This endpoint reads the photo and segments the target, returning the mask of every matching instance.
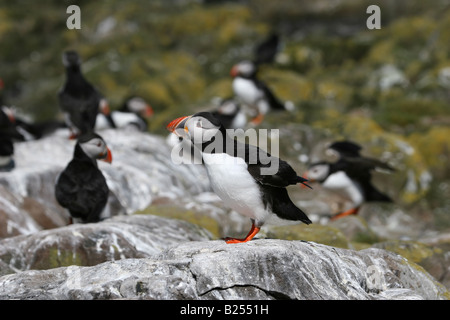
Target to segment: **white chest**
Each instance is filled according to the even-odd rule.
[[[124,128],[131,124],[131,123],[135,123],[140,124],[143,120],[139,118],[136,114],[128,112],[113,111],[112,113],[111,111],[111,116],[114,122],[118,128]],[[107,120],[105,116],[103,114],[99,113],[97,116],[96,120],[95,129],[97,130],[101,130],[109,128],[111,128],[110,124]]]
[[[266,212],[262,202],[259,187],[247,170],[247,164],[240,158],[232,157],[226,154],[203,154],[204,161],[213,190],[224,202],[229,207],[241,214],[249,217],[253,219],[262,219]]]
[[[323,182],[323,187],[331,190],[344,196],[349,198],[355,206],[359,206],[363,201],[363,194],[361,189],[359,185],[352,180],[343,172],[337,172],[331,175]]]
[[[232,122],[231,127],[233,129],[244,128],[247,122],[247,118],[245,114],[243,112],[239,112],[235,117]]]
[[[236,95],[246,104],[250,105],[254,105],[263,97],[263,93],[260,89],[256,87],[253,81],[243,78],[238,77],[233,80],[232,85],[233,90]]]

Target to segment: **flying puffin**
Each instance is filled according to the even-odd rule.
[[[7,107],[3,106],[0,109],[0,172],[12,171],[15,167],[14,154],[14,140],[24,140],[24,137],[16,130],[15,125],[15,116],[13,110]]]
[[[209,112],[200,112],[190,116],[177,118],[167,125],[167,129],[176,134],[190,140],[193,146],[200,152],[210,180],[213,190],[224,202],[228,206],[242,215],[249,217],[252,222],[251,230],[244,239],[226,238],[226,243],[237,243],[246,242],[252,239],[266,222],[275,223],[300,221],[306,224],[311,224],[310,220],[302,210],[296,207],[289,197],[286,187],[300,183],[307,185],[305,179],[297,175],[288,163],[267,153],[258,147],[242,143],[228,136],[222,124]],[[278,165],[276,172],[272,174],[266,174],[269,167],[274,163]]]
[[[216,109],[211,112],[213,116],[219,120],[226,129],[244,129],[247,123],[247,118],[245,113],[238,102],[231,98],[227,98],[218,102],[220,103]]]
[[[257,75],[259,66],[263,64],[272,62],[278,50],[279,44],[279,38],[277,34],[273,34],[256,48],[254,61],[248,60],[241,61],[232,67],[230,74],[233,78],[232,85],[232,89],[235,95],[239,98],[241,102],[256,114],[250,122],[256,125],[262,122],[265,114],[271,110],[287,110],[292,111],[294,107],[291,101],[283,102],[278,99],[265,83],[258,79]]]
[[[115,127],[115,124],[111,117],[110,113],[109,104],[102,94],[91,85],[84,77],[81,71],[81,59],[76,51],[66,51],[63,55],[63,64],[66,69],[66,80],[64,85],[59,92],[58,96],[60,107],[64,114],[67,125],[71,129],[71,134],[70,138],[76,138],[80,135],[90,132],[94,130],[97,115],[99,111],[107,118],[112,127]]]
[[[143,132],[147,131],[148,127],[147,119],[151,118],[154,112],[152,107],[141,97],[133,97],[126,99],[122,106],[119,110],[111,112],[110,117],[112,118],[113,122],[117,128],[131,128]],[[95,128],[96,131],[108,128],[112,128],[111,123],[105,115],[101,113],[98,113]]]
[[[333,215],[331,220],[335,220],[350,215],[357,215],[361,205],[366,202],[392,202],[392,199],[375,188],[371,183],[371,172],[376,169],[383,169],[391,172],[395,169],[383,162],[375,159],[364,157],[360,155],[361,146],[349,141],[340,141],[330,144],[329,149],[337,153],[339,157],[337,161],[333,163],[322,161],[311,164],[304,176],[312,183],[317,181],[325,188],[330,190],[350,200],[352,204],[352,208],[344,212]]]
[[[73,159],[68,164],[58,177],[55,187],[55,196],[59,204],[68,210],[72,218],[80,219],[82,223],[98,222],[102,212],[107,202],[109,191],[105,178],[99,169],[97,163],[97,159],[102,160],[108,163],[112,163],[112,155],[103,138],[99,135],[91,132],[83,135],[79,137],[74,149]]]

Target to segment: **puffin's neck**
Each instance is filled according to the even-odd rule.
[[[81,71],[80,66],[76,65],[75,66],[71,66],[66,68],[66,83],[68,88],[80,87],[84,87],[87,83]]]
[[[96,167],[98,167],[96,159],[93,159],[88,156],[83,150],[79,144],[78,142],[75,147],[73,158],[79,161],[86,162],[88,162],[92,164]]]

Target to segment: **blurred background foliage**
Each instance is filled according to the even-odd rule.
[[[62,51],[76,49],[83,59],[82,69],[87,79],[94,84],[108,97],[112,109],[118,108],[126,97],[137,94],[147,100],[155,110],[149,131],[165,135],[164,126],[173,118],[199,110],[212,109],[211,98],[232,96],[229,72],[233,64],[243,59],[252,59],[253,47],[273,31],[281,35],[283,46],[274,64],[262,68],[260,75],[281,99],[293,101],[297,106],[294,114],[273,115],[266,118],[262,126],[303,132],[299,125],[306,125],[317,134],[312,139],[298,138],[304,148],[299,151],[285,146],[281,151],[291,156],[296,152],[311,155],[317,142],[348,138],[362,144],[366,154],[389,161],[399,169],[394,182],[384,181],[385,187],[401,203],[412,206],[420,212],[440,213],[439,227],[450,227],[449,210],[450,169],[448,163],[450,149],[450,0],[423,1],[419,0],[335,0],[282,0],[203,1],[186,0],[120,1],[0,0],[0,77],[4,80],[3,101],[36,121],[61,117],[55,95],[65,80],[61,58]],[[366,7],[375,3],[381,7],[381,30],[366,29]],[[68,30],[66,9],[71,3],[81,7],[81,30]]]

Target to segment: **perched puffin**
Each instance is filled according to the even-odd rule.
[[[109,191],[105,178],[99,169],[97,163],[97,159],[102,160],[108,163],[112,163],[112,156],[110,151],[102,137],[95,133],[88,133],[79,137],[74,150],[73,158],[59,176],[55,188],[55,196],[59,204],[68,210],[72,218],[80,219],[82,223],[98,222],[102,212],[107,202]]]
[[[251,122],[256,125],[262,122],[265,114],[271,110],[287,110],[292,111],[294,107],[291,101],[283,102],[277,98],[265,83],[259,80],[257,76],[259,65],[272,62],[278,50],[279,44],[279,36],[273,33],[269,38],[256,47],[254,61],[246,60],[240,62],[232,67],[230,74],[233,78],[232,87],[234,93],[244,105],[254,112],[254,116]]]
[[[133,97],[126,99],[122,106],[119,110],[111,112],[110,116],[114,123],[117,128],[131,128],[140,131],[144,132],[148,130],[148,126],[147,119],[151,118],[154,112],[152,107],[141,97]],[[96,131],[101,129],[112,128],[111,123],[105,115],[101,113],[98,113],[95,128]]]
[[[66,69],[66,80],[64,85],[59,92],[58,96],[60,107],[64,114],[67,125],[71,130],[71,138],[76,138],[80,135],[90,132],[94,130],[97,115],[99,111],[105,115],[112,127],[116,126],[110,115],[110,111],[108,103],[104,96],[89,83],[84,77],[81,71],[81,59],[76,51],[66,51],[63,55],[63,63]]]
[[[44,136],[49,134],[60,128],[66,128],[64,121],[52,120],[41,121],[37,122],[26,119],[27,118],[16,114],[14,107],[10,108],[3,106],[7,111],[6,112],[10,115],[9,118],[13,119],[12,124],[15,126],[16,132],[23,136],[18,140],[33,140],[41,138]],[[4,85],[2,80],[0,77],[0,106],[2,106],[1,91]]]
[[[38,122],[34,122],[26,120],[22,118],[17,117],[15,123],[16,128],[18,132],[19,132],[24,136],[25,140],[35,140],[40,139],[55,132],[57,129],[67,128],[67,124],[63,121],[53,120],[49,120]]]
[[[337,153],[339,158],[336,162],[332,163],[324,161],[316,162],[310,166],[304,177],[309,179],[310,183],[319,182],[325,188],[337,193],[350,200],[352,204],[352,208],[344,212],[333,215],[331,219],[334,220],[350,215],[357,215],[361,205],[366,202],[392,202],[391,198],[377,190],[371,183],[371,172],[376,169],[383,169],[391,172],[395,169],[385,163],[375,159],[364,157],[360,155],[361,146],[349,141],[340,141],[330,144],[329,149]]]
[[[226,129],[242,129],[246,127],[247,121],[247,117],[245,113],[238,102],[231,98],[226,98],[228,99],[221,100],[219,105],[216,109],[211,112],[213,116],[219,120]]]
[[[0,172],[10,171],[15,168],[14,153],[14,140],[24,140],[23,136],[16,130],[15,125],[15,118],[13,110],[7,107],[3,106],[0,109]]]
[[[200,152],[210,180],[213,190],[224,202],[228,206],[242,215],[249,217],[252,222],[251,230],[244,239],[226,238],[226,243],[237,243],[246,242],[252,239],[266,222],[275,223],[300,221],[306,224],[311,224],[310,220],[302,210],[296,207],[289,197],[286,187],[299,183],[306,184],[307,180],[297,175],[288,163],[267,153],[258,147],[242,143],[228,136],[222,124],[209,112],[200,112],[190,116],[178,118],[168,124],[167,129],[172,132],[189,140],[196,149]],[[274,163],[278,163],[276,174],[265,174],[265,170],[269,168]]]

